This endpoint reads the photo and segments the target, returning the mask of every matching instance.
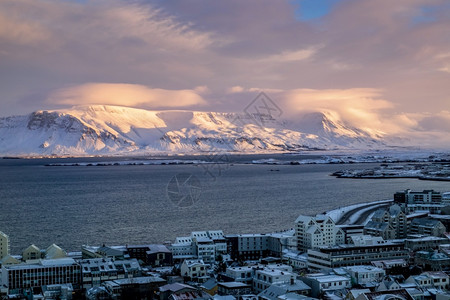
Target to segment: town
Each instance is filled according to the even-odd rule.
[[[32,244],[19,255],[10,252],[10,240],[7,234],[0,232],[0,299],[135,299],[186,300],[193,299],[238,300],[355,299],[450,299],[450,236],[447,232],[450,219],[450,193],[431,190],[417,191],[405,190],[394,194],[393,200],[379,204],[367,205],[339,214],[324,213],[313,216],[300,215],[293,223],[293,229],[272,233],[244,234],[226,234],[221,230],[195,231],[183,237],[177,237],[172,243],[137,245],[82,245],[80,251],[69,252],[54,244],[42,249]],[[364,220],[359,216],[356,221],[342,222],[343,218],[349,219],[348,213],[356,214],[366,212]]]

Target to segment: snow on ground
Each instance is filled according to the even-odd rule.
[[[368,208],[370,209],[379,204],[384,204],[394,201],[391,199],[387,200],[382,200],[378,201],[361,203],[344,207],[340,207],[336,209],[326,212],[325,214],[331,217],[335,223],[336,222],[339,221],[346,213],[351,211],[352,210],[369,205],[372,205]]]
[[[385,204],[379,204],[381,205],[376,205],[365,208],[358,211],[354,214],[350,216],[350,217],[346,223],[349,224],[353,224],[366,212],[371,210],[375,208],[379,208],[383,206]],[[373,213],[372,212],[365,221],[367,221],[370,220],[373,215]],[[367,222],[364,222],[364,223],[365,224]]]

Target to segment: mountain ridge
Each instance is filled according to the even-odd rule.
[[[54,156],[119,155],[164,153],[171,154],[175,153],[230,152],[254,153],[283,151],[383,148],[387,146],[384,142],[382,133],[374,133],[350,125],[331,112],[318,112],[306,113],[294,122],[277,120],[269,116],[256,116],[262,119],[255,120],[255,116],[243,113],[191,111],[187,110],[156,111],[118,106],[96,105],[88,105],[56,110],[39,110],[24,116],[16,116],[0,118],[0,155],[43,156]]]

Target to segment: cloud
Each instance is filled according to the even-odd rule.
[[[290,116],[294,116],[299,113],[307,111],[333,111],[338,113],[341,118],[360,127],[375,128],[386,130],[387,129],[380,115],[383,111],[393,108],[393,104],[387,101],[382,98],[382,90],[367,88],[356,88],[352,89],[327,89],[323,90],[307,89],[296,89],[287,92],[284,97],[285,101],[286,111]]]
[[[154,108],[184,108],[206,104],[204,99],[194,90],[167,90],[155,88],[150,88],[146,86],[133,84],[90,83],[83,85],[61,89],[52,93],[47,100],[47,103],[61,105],[87,105],[94,104],[115,105],[135,107]]]

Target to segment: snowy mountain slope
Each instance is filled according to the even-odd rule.
[[[70,109],[49,111],[37,111],[26,116],[17,116],[0,119],[0,155],[112,155],[164,153],[196,153],[206,151],[225,151],[258,152],[319,149],[364,149],[384,146],[381,134],[375,134],[348,125],[329,113],[313,113],[302,116],[295,122],[283,122],[267,117],[263,120],[264,128],[250,116],[242,113],[228,113],[185,111],[153,111],[115,106],[94,105],[74,107]]]

